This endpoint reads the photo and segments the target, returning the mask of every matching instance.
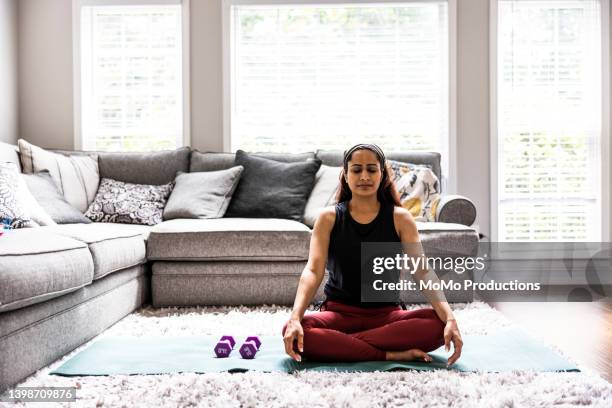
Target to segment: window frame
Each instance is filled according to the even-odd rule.
[[[449,111],[447,148],[448,152],[448,174],[442,174],[442,191],[446,194],[456,194],[457,188],[457,0],[222,0],[222,44],[223,124],[223,136],[222,147],[224,152],[231,152],[231,116],[232,96],[235,91],[231,78],[233,70],[233,62],[230,48],[233,36],[231,13],[231,7],[238,5],[319,5],[356,4],[383,4],[422,3],[446,1],[448,9],[448,39],[449,53],[448,57],[449,65]]]
[[[182,78],[182,134],[182,145],[176,147],[190,146],[191,142],[190,109],[190,0],[72,0],[72,25],[73,73],[73,141],[75,150],[82,150],[85,144],[83,140],[82,113],[82,90],[81,79],[82,75],[81,56],[81,10],[83,6],[120,6],[133,5],[137,6],[158,5],[181,5],[181,40],[182,68],[181,72]]]
[[[611,178],[610,173],[611,169],[610,162],[611,115],[610,62],[610,0],[599,0],[601,9],[601,40],[602,52],[601,56],[602,90],[601,134],[597,151],[599,164],[599,177],[598,195],[600,199],[600,205],[598,217],[601,223],[600,237],[602,242],[610,242],[611,218],[609,211],[610,206]],[[497,101],[498,93],[498,36],[499,0],[489,0],[489,73],[490,95],[489,113],[490,125],[489,139],[490,149],[490,220],[491,242],[499,242],[499,184],[498,141],[498,105]]]

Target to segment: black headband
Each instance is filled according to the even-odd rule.
[[[355,151],[365,149],[373,151],[377,156],[381,164],[381,170],[384,171],[385,169],[386,159],[384,154],[382,150],[378,145],[374,144],[357,144],[344,152],[343,167],[346,169],[348,165],[348,161],[351,156]]]

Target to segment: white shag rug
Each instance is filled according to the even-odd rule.
[[[292,374],[247,372],[234,374],[226,373],[87,377],[64,377],[48,375],[50,371],[93,342],[105,336],[166,336],[207,334],[217,336],[229,333],[239,337],[249,335],[278,335],[290,312],[288,307],[264,306],[258,307],[144,308],[128,316],[88,343],[23,381],[19,386],[77,386],[78,403],[63,403],[68,407],[80,406],[95,407],[236,407],[393,407],[397,406],[436,407],[444,406],[471,407],[540,407],[587,406],[608,408],[612,406],[612,385],[588,368],[578,366],[584,371],[577,373],[547,373],[524,371],[501,373],[463,373],[447,370],[358,373],[302,372]],[[465,304],[454,304],[453,309],[462,334],[487,334],[512,325],[501,313],[481,301]],[[563,356],[575,363],[570,356]],[[562,354],[557,348],[549,346]]]

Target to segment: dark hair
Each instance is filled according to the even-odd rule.
[[[379,162],[381,168],[382,174],[381,182],[377,191],[377,198],[382,204],[391,203],[397,206],[401,206],[399,195],[393,181],[393,171],[387,163],[385,156],[381,148],[374,144],[357,144],[344,152],[343,166],[339,176],[340,184],[336,194],[336,202],[349,201],[352,197],[352,193],[347,182],[345,177],[348,172],[348,164],[354,152],[360,150],[369,150],[375,154]]]

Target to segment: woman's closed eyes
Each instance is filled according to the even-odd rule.
[[[368,167],[367,170],[370,173],[376,173],[378,170],[379,169],[375,166],[370,166],[372,167]],[[354,173],[357,174],[361,172],[361,167],[355,166],[350,170]]]

